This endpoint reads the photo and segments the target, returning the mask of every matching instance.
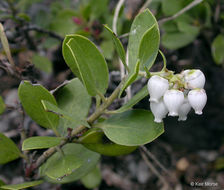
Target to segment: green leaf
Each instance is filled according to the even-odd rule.
[[[132,146],[136,146],[145,144],[150,142],[154,140],[164,132],[164,128],[162,123],[158,124],[153,121],[153,116],[151,112],[144,110],[129,110],[131,111],[122,112],[124,113],[115,114],[110,118],[107,120],[101,123],[96,124],[96,127],[98,127],[102,128],[106,136],[112,141],[116,143],[121,145]]]
[[[99,167],[95,167],[94,169],[85,176],[81,178],[81,181],[84,186],[89,189],[93,189],[99,186],[101,182],[102,179],[101,174]]]
[[[162,36],[162,44],[165,48],[174,50],[177,49],[181,48],[191,43],[195,40],[196,36],[192,34],[188,33],[178,32],[174,32],[176,33],[167,33]]]
[[[51,73],[52,71],[52,63],[47,57],[38,55],[39,54],[34,54],[32,57],[32,62],[35,66],[36,67],[42,71],[46,72],[47,73]]]
[[[4,135],[5,134],[0,133],[0,164],[4,164],[14,160],[20,157],[21,154],[19,150],[13,141]]]
[[[25,140],[22,145],[22,150],[25,151],[23,150],[39,149],[43,149],[53,147],[59,145],[62,139],[63,138],[57,137],[52,137],[42,136],[38,136],[36,137],[32,137],[25,139]]]
[[[108,8],[108,0],[95,0],[93,1],[89,1],[89,5],[91,9],[91,19],[94,20],[99,19],[99,17],[102,17],[100,16],[105,15]]]
[[[126,111],[131,108],[141,100],[146,97],[149,93],[148,94],[147,86],[145,86],[136,94],[125,104],[120,108],[117,111],[116,109],[116,113],[121,113],[125,111]]]
[[[135,150],[138,147],[136,146],[125,146],[116,144],[112,142],[105,136],[103,131],[101,129],[97,128],[92,128],[85,133],[83,135],[80,139],[79,137],[80,144],[81,143],[87,148],[95,152],[97,152],[103,155],[110,156],[116,156],[128,154]]]
[[[139,55],[143,56],[143,52],[140,52],[140,46],[143,46],[143,38],[145,35],[145,39],[148,41],[148,45],[146,49],[148,49],[151,51],[147,52],[148,59],[147,57],[146,60],[149,60],[150,56],[151,58],[151,62],[154,62],[158,52],[158,49],[155,48],[153,53],[150,47],[151,45],[156,46],[155,44],[151,44],[150,40],[154,40],[150,37],[154,36],[156,38],[156,42],[152,41],[154,43],[158,44],[159,42],[159,33],[158,24],[155,18],[151,12],[147,9],[146,10],[137,15],[134,20],[132,24],[129,37],[128,48],[129,61],[128,65],[131,71],[134,71],[134,69],[138,59],[139,59]],[[147,65],[151,65],[153,63],[148,62]]]
[[[223,52],[224,48],[224,35],[218,34],[220,35],[216,36],[217,37],[213,40],[211,50],[212,50],[212,54],[214,61],[218,64],[224,64],[224,56]]]
[[[74,33],[77,29],[77,25],[73,22],[72,17],[77,16],[76,12],[75,11],[70,9],[65,9],[67,10],[61,10],[57,12],[59,12],[55,17],[51,19],[50,30],[54,32],[63,36],[67,35],[65,34]],[[45,19],[47,19],[46,17]]]
[[[27,182],[20,184],[6,185],[1,186],[2,189],[11,190],[18,190],[27,188],[39,185],[43,183],[43,181],[41,180],[36,181]]]
[[[63,43],[63,55],[66,62],[71,69],[74,73],[75,75],[78,71],[79,72],[78,76],[83,83],[86,88],[88,92],[91,96],[95,96],[98,92],[104,94],[108,86],[108,82],[109,78],[107,64],[104,58],[100,52],[97,48],[91,41],[84,37],[79,35],[67,35]]]
[[[163,0],[162,3],[162,10],[164,15],[167,16],[171,16],[173,15],[182,9],[184,6],[183,2],[185,1],[181,0]]]
[[[129,62],[128,65],[130,69],[130,72],[126,80],[120,93],[120,96],[124,90],[135,81],[138,75],[138,71],[137,73],[135,72],[139,70],[144,71],[144,67],[150,68],[153,64],[155,60],[158,53],[159,48],[160,36],[159,31],[158,24],[155,18],[151,12],[147,9],[146,10],[142,12],[138,15],[135,18],[132,24],[129,36],[128,51]],[[137,63],[139,59],[140,63]],[[140,64],[139,66],[137,65]]]
[[[82,160],[75,155],[74,154],[70,154],[67,152],[66,151],[66,155],[60,155],[55,159],[50,162],[48,166],[48,168],[45,173],[47,176],[55,180],[59,180],[65,176],[71,175],[71,173],[81,166],[83,164]]]
[[[141,70],[144,70],[144,66],[145,66],[149,69],[150,69],[154,62],[158,53],[160,40],[160,36],[158,26],[159,25],[155,24],[145,32],[141,40],[140,44],[138,57],[140,61],[141,65]]]
[[[67,113],[69,117],[74,118],[78,118],[75,120],[84,121],[85,121],[85,119],[89,111],[89,110],[91,103],[91,98],[82,84],[79,79],[78,80],[77,78],[70,81],[65,85],[57,89],[54,93],[54,95],[58,104],[58,107],[62,110]],[[64,118],[60,118],[59,122],[59,126],[58,129],[63,136],[67,135],[67,128],[75,128],[79,126],[81,124],[77,123],[73,123],[71,126],[71,122]]]
[[[21,102],[23,107],[28,115],[37,123],[45,128],[56,129],[58,125],[58,121],[59,117],[55,114],[46,112],[41,102],[41,100],[45,100],[55,105],[57,105],[56,101],[52,94],[46,89],[43,86],[39,85],[32,85],[29,81],[25,81],[20,84],[18,91],[19,98]]]
[[[17,17],[27,22],[30,22],[31,20],[30,16],[28,14],[24,13],[19,13],[18,12]]]
[[[69,125],[73,126],[74,125],[84,125],[90,128],[89,123],[88,125],[87,121],[81,120],[79,118],[78,119],[76,115],[72,117],[71,115],[70,117],[70,113],[67,112],[62,110],[56,106],[47,101],[41,100],[43,101],[41,101],[43,105],[45,110],[49,112],[51,112],[68,121]]]
[[[171,20],[172,21],[168,21],[162,24],[161,27],[163,31],[168,33],[177,32],[178,30],[177,23],[176,22]]]
[[[62,150],[65,156],[69,156],[69,162],[67,163],[71,163],[74,166],[78,166],[81,160],[81,165],[77,168],[72,170],[70,169],[75,167],[70,167],[69,164],[63,165],[61,159],[62,157],[60,153],[56,153],[52,156],[40,167],[39,171],[41,176],[45,176],[45,179],[53,183],[68,183],[79,179],[88,174],[96,165],[99,160],[100,156],[99,154],[91,151],[87,149],[83,146],[78,144],[72,143],[70,143],[63,146]],[[57,167],[55,168],[54,163]]]
[[[191,34],[196,36],[198,35],[200,30],[199,27],[195,26],[192,25],[192,24],[184,22],[179,21],[178,23],[177,21],[177,25],[180,32],[183,32]]]
[[[0,114],[1,114],[5,111],[5,107],[6,107],[2,97],[0,95]]]
[[[114,32],[106,25],[104,25],[105,28],[109,33],[110,34],[114,44],[116,50],[122,62],[127,70],[128,70],[128,67],[126,63],[126,57],[124,48],[121,42]]]

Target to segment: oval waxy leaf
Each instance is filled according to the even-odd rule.
[[[146,10],[137,15],[134,20],[132,24],[129,36],[128,49],[128,67],[130,68],[130,72],[126,80],[120,93],[120,96],[124,90],[136,80],[138,75],[139,71],[144,71],[144,66],[148,69],[150,69],[153,64],[154,63],[158,53],[160,40],[160,36],[158,24],[155,18],[151,12],[147,9]]]
[[[139,110],[135,109],[137,110],[132,110],[117,114],[115,114],[107,120],[101,123],[96,124],[96,127],[98,127],[102,128],[106,136],[112,141],[118,144],[122,145],[131,146],[135,146],[142,145],[148,143],[152,141],[162,134],[164,132],[164,128],[162,123],[155,123],[154,120],[152,113],[148,111],[144,110]]]
[[[22,146],[22,150],[25,151],[23,150],[39,149],[43,149],[53,147],[59,145],[62,139],[61,137],[52,137],[42,136],[38,136],[36,137],[31,137],[24,140]]]
[[[160,41],[160,37],[159,30],[157,23],[155,24],[145,32],[142,38],[140,43],[139,50],[138,59],[139,59],[141,64],[140,69],[140,70],[144,70],[144,66],[145,67],[148,69],[150,69],[154,62],[158,53]]]
[[[87,148],[95,152],[97,152],[103,155],[110,156],[116,156],[128,154],[135,150],[138,147],[136,146],[125,146],[113,143],[105,136],[103,131],[101,129],[97,128],[92,128],[86,132],[80,139],[79,137],[80,142]]]
[[[219,34],[217,37],[216,35],[216,37],[212,43],[212,54],[214,61],[218,64],[224,64],[224,57],[223,53],[224,45],[224,35]]]
[[[4,164],[14,160],[20,157],[21,154],[19,150],[13,141],[9,138],[4,135],[5,134],[0,133],[0,164]]]
[[[55,180],[56,179],[58,180],[64,178],[62,177],[67,176],[69,175],[78,168],[82,165],[82,160],[75,155],[74,154],[70,154],[66,153],[66,155],[61,154],[55,159],[54,160],[52,159],[48,166],[48,168],[45,173],[47,176]]]
[[[63,43],[63,55],[66,62],[72,71],[76,74],[78,73],[78,75],[77,75],[83,83],[86,88],[88,92],[91,96],[95,96],[98,92],[104,94],[108,86],[108,83],[109,77],[107,64],[104,58],[100,52],[94,44],[88,39],[82,36],[78,35],[67,35]]]
[[[47,162],[42,165],[39,170],[41,176],[44,176],[47,181],[54,183],[68,183],[79,179],[88,174],[96,165],[99,160],[100,156],[99,154],[91,151],[87,149],[82,145],[73,143],[69,143],[62,147],[62,150],[66,159],[69,159],[67,164],[62,164],[62,155],[58,152],[56,153],[47,160]],[[70,167],[69,165],[70,164],[74,167]],[[78,167],[75,169],[74,165]],[[55,164],[58,167],[54,167]],[[68,158],[66,157],[69,156]],[[72,170],[70,169],[73,168]]]
[[[145,70],[143,68],[143,64],[150,65],[154,62],[158,52],[159,48],[157,47],[159,43],[160,36],[158,26],[158,24],[155,18],[151,12],[147,9],[146,10],[137,15],[134,20],[132,24],[129,37],[128,48],[128,53],[129,59],[128,57],[129,62],[128,65],[132,72],[134,69],[138,59],[140,59],[141,62],[142,58],[138,56],[145,56],[144,53],[146,53],[147,57],[144,57],[144,61],[148,61],[146,62],[142,62],[142,63],[141,70]],[[143,42],[145,47],[147,45],[146,49],[140,48],[140,46],[144,46],[142,44]],[[143,40],[143,36],[146,41],[144,44]]]
[[[13,190],[18,190],[27,188],[39,185],[43,183],[43,180],[37,180],[39,181],[34,181],[22,183],[21,184],[5,185],[1,186],[0,189]]]
[[[102,179],[101,174],[99,167],[96,166],[96,167],[85,176],[81,178],[81,181],[84,186],[89,189],[93,189],[99,186],[101,182]]]
[[[91,103],[91,97],[79,79],[78,80],[77,78],[70,81],[65,85],[61,87],[54,92],[54,97],[55,95],[56,99],[59,108],[68,114],[69,117],[79,121],[85,121],[87,114],[88,114]],[[63,136],[67,135],[67,128],[75,128],[79,126],[81,122],[72,123],[68,121],[68,119],[60,117],[58,129]]]
[[[162,37],[162,44],[165,48],[173,50],[181,48],[193,42],[195,39],[196,38],[195,34],[188,33],[182,32],[173,32],[171,33],[165,33]]]
[[[55,105],[57,105],[56,101],[52,94],[46,89],[43,86],[39,85],[32,85],[29,81],[25,81],[20,84],[18,91],[19,98],[26,113],[37,123],[42,126],[46,128],[54,129],[57,128],[58,124],[59,117],[57,115],[45,111],[43,106],[41,102],[41,100],[45,100]]]

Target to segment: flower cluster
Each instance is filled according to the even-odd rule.
[[[155,118],[154,121],[159,123],[168,114],[168,116],[179,116],[178,121],[184,121],[187,119],[187,115],[192,107],[197,115],[201,115],[203,109],[206,104],[207,100],[207,96],[205,90],[203,89],[205,84],[205,77],[202,71],[198,70],[185,70],[179,74],[173,75],[173,72],[168,71],[161,76],[157,75],[153,75],[148,81],[148,89],[150,97],[149,102],[150,100],[150,107],[153,114]]]

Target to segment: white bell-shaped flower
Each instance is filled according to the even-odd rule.
[[[188,98],[186,98],[185,97],[184,102],[180,107],[178,111],[178,115],[179,115],[178,121],[185,121],[187,119],[187,115],[191,109],[191,106],[188,100]]]
[[[193,89],[195,90],[191,90],[188,94],[188,99],[190,104],[195,111],[196,114],[201,115],[202,113],[202,111],[204,107],[205,106],[207,101],[207,97],[206,93],[204,89]]]
[[[148,81],[148,86],[147,84],[148,90],[150,97],[149,101],[152,102],[156,102],[158,103],[160,98],[164,95],[164,93],[168,90],[169,86],[168,80],[165,79],[159,76],[155,75],[156,76],[152,76]]]
[[[162,119],[166,117],[166,115],[168,112],[168,111],[162,99],[157,103],[155,102],[150,102],[150,107],[152,112],[154,116],[154,121],[158,123],[162,122]]]
[[[186,70],[183,72],[184,78],[186,84],[186,88],[191,89],[200,88],[204,88],[205,82],[205,77],[202,71],[197,69],[195,70]]]
[[[163,98],[165,106],[166,106],[169,112],[168,116],[178,116],[178,111],[181,105],[183,104],[184,100],[184,96],[183,92],[182,92],[178,90],[173,89],[171,90],[167,90],[165,93]]]

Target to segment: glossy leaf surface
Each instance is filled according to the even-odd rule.
[[[77,75],[83,83],[86,88],[88,92],[91,96],[95,96],[98,92],[104,94],[108,86],[108,80],[109,80],[107,64],[104,58],[100,52],[97,48],[91,41],[84,37],[79,35],[67,35],[63,43],[63,55],[66,62],[72,71],[76,74],[78,73],[78,75]]]
[[[37,123],[42,126],[46,128],[51,128],[49,129],[57,128],[58,124],[59,117],[57,115],[45,111],[43,106],[41,102],[43,100],[45,100],[55,105],[57,105],[56,101],[52,94],[46,89],[43,86],[39,85],[34,85],[27,81],[25,81],[20,84],[18,91],[19,98],[21,102],[23,107],[28,115]]]
[[[148,111],[144,110],[129,110],[131,111],[122,112],[124,113],[114,114],[113,116],[101,123],[99,123],[95,126],[102,128],[106,136],[112,141],[116,143],[121,145],[132,146],[136,146],[145,144],[150,142],[154,140],[164,132],[164,128],[162,123],[155,123],[154,120],[152,113]]]
[[[39,149],[43,149],[48,148],[59,145],[62,139],[63,138],[57,137],[52,137],[42,136],[38,136],[36,137],[32,137],[25,139],[24,143],[23,141],[22,150],[25,151],[23,150]]]
[[[0,133],[0,164],[4,164],[14,160],[20,157],[20,153],[21,154],[19,150],[13,141],[9,138],[4,135],[5,134]]]

